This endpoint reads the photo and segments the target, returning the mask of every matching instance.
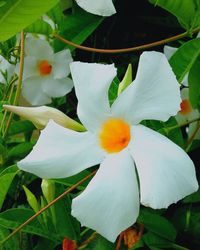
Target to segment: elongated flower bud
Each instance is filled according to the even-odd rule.
[[[29,120],[39,129],[43,129],[47,124],[50,119],[54,120],[56,123],[64,127],[78,131],[85,131],[85,128],[79,123],[69,117],[60,111],[54,108],[46,106],[36,107],[24,107],[8,105],[3,105],[3,108],[20,116],[25,119]]]

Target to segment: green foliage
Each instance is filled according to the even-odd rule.
[[[194,108],[198,108],[200,112],[200,69],[200,55],[194,63],[193,66],[190,71],[189,74],[189,79],[188,77],[189,85],[189,95],[191,103],[193,107]]]
[[[189,30],[200,26],[200,1],[198,0],[175,0],[177,1],[171,0],[149,0],[150,3],[157,5],[168,11],[177,17],[180,23],[185,29]]]
[[[39,18],[42,15],[53,7],[58,1],[59,0],[46,0],[42,1],[38,0],[31,1],[27,0],[7,0],[5,5],[3,5],[0,9],[0,26],[5,28],[0,30],[0,41],[4,41],[10,38],[14,35],[22,30]]]
[[[111,243],[101,236],[99,235],[97,235],[93,241],[88,244],[87,249],[88,250],[114,250],[117,248],[115,248],[114,244]]]
[[[33,24],[29,25],[26,29],[25,27],[25,32],[33,33],[38,34],[50,35],[54,32],[53,31],[50,25],[46,22],[42,20],[39,20],[35,21]]]
[[[194,64],[200,54],[200,38],[196,38],[183,44],[174,54],[170,59],[170,65],[171,65],[173,70],[176,75],[179,82],[181,82],[186,74],[188,73]]]
[[[66,34],[66,39],[67,39],[77,44],[79,44],[83,43],[86,39],[100,24],[103,20],[103,18],[90,14],[86,12],[81,9],[77,8],[76,10],[75,8],[75,13],[67,14],[60,27],[60,32],[59,34],[64,36],[64,38]],[[57,40],[55,42],[55,46],[56,50],[60,50],[64,47],[66,47],[64,44]],[[75,48],[74,47],[67,45],[67,48],[69,48],[72,52]]]
[[[174,241],[176,237],[176,230],[172,224],[165,218],[153,211],[146,209],[142,209],[140,212],[139,219],[138,217],[138,222],[144,224],[147,229],[151,232],[156,234],[166,240]]]
[[[1,172],[0,175],[0,181],[1,185],[0,192],[0,209],[1,209],[6,196],[10,186],[14,178],[18,171],[19,170],[16,170],[15,166],[13,167],[7,168],[6,170]]]

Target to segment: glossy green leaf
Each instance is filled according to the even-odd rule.
[[[32,24],[28,26],[25,30],[27,32],[31,33],[40,34],[49,35],[53,33],[53,31],[50,25],[46,22],[42,20],[38,20],[36,21]]]
[[[149,231],[158,235],[165,239],[172,241],[176,238],[176,230],[171,222],[170,222],[165,218],[158,214],[156,214],[156,212],[152,210],[151,211],[147,209],[142,209],[138,218],[138,222],[144,224],[145,226]]]
[[[183,201],[183,203],[195,203],[200,202],[200,188],[198,191],[186,197]]]
[[[0,8],[0,27],[1,25],[0,34],[0,41],[5,41],[31,24],[58,3],[58,0],[42,0],[44,1],[38,0],[31,1],[29,0],[7,0],[5,5]]]
[[[6,171],[1,172],[0,179],[0,186],[1,184],[0,191],[0,210],[2,206],[8,191],[11,184],[14,178],[17,173],[18,170],[14,171],[16,172],[7,173]]]
[[[166,248],[170,249],[174,249],[172,247],[173,243],[168,240],[164,239],[157,235],[151,232],[149,232],[143,236],[143,239],[145,243],[149,248],[153,250],[158,249],[156,250]]]
[[[32,132],[35,128],[35,127],[31,122],[23,120],[19,120],[21,121],[12,122],[10,126],[8,134],[11,136],[11,135],[20,134],[18,133]]]
[[[15,229],[32,216],[34,215],[34,214],[33,210],[22,208],[15,208],[11,209],[8,209],[7,211],[0,213],[0,226],[2,226],[5,228],[11,229]],[[48,229],[43,230],[37,218],[31,222],[25,227],[21,230],[24,232],[31,234],[37,235],[42,237],[47,238],[51,240],[56,242],[61,240],[58,235],[55,234],[51,231],[46,230]]]
[[[90,14],[83,10],[78,8],[73,14],[67,14],[65,19],[62,24],[60,34],[65,37],[69,40],[77,44],[81,44],[85,41],[88,36],[92,34],[92,33],[100,24],[103,20],[104,18]],[[67,47],[72,51],[76,48],[72,46],[69,46],[57,40],[55,43],[56,47],[56,50],[60,50],[64,48],[65,47]]]
[[[186,74],[188,73],[197,59],[200,54],[200,38],[196,38],[185,43],[176,51],[170,59],[170,64],[179,82],[181,82]]]
[[[114,250],[116,249],[114,244],[113,244],[101,236],[99,235],[98,234],[96,238],[95,236],[95,239],[88,244],[87,247],[88,250]]]
[[[21,143],[11,148],[11,151],[10,149],[7,156],[10,158],[14,158],[17,159],[25,157],[32,149],[33,147],[33,143],[27,142],[23,142],[25,143]]]
[[[181,25],[186,29],[195,28],[199,26],[200,25],[200,21],[199,12],[200,11],[199,6],[199,1],[193,0],[149,0],[151,4],[157,5],[168,11],[177,17]]]
[[[118,90],[118,95],[129,85],[132,83],[132,66],[133,65],[129,64],[123,79],[122,80],[119,85]]]
[[[34,211],[36,213],[38,212],[40,208],[39,209],[39,205],[35,196],[27,187],[23,185],[23,188],[25,192],[27,200],[30,206]]]
[[[200,111],[200,55],[196,61],[195,61],[193,66],[190,71],[188,80],[189,82],[189,95],[190,101],[193,107],[194,108],[198,108]]]

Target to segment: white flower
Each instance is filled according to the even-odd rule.
[[[181,91],[181,96],[182,100],[181,105],[181,109],[176,116],[176,119],[179,125],[186,123],[188,123],[187,122],[200,117],[200,115],[197,109],[193,109],[189,99],[189,92],[188,88],[183,88]],[[199,121],[189,124],[188,133],[188,134],[189,139],[199,125]],[[200,129],[196,134],[194,138],[195,139],[200,139]]]
[[[60,97],[70,92],[73,86],[73,83],[71,79],[67,77],[70,74],[69,63],[73,61],[69,50],[64,50],[54,54],[53,50],[47,41],[31,37],[26,38],[25,52],[26,54],[24,62],[24,69],[23,78],[22,93],[28,102],[33,105],[41,105],[51,103],[51,97]],[[18,63],[16,70],[19,73],[19,65]]]
[[[112,2],[112,0],[76,0],[77,4],[82,8],[88,12],[98,15],[103,16],[110,16],[116,13],[115,7],[114,6]]]
[[[176,114],[180,108],[181,97],[178,84],[165,56],[158,52],[144,52],[140,58],[136,79],[121,93],[110,108],[108,98],[108,89],[116,74],[116,68],[112,65],[93,64],[77,62],[71,63],[71,71],[78,100],[78,116],[88,131],[80,133],[61,127],[51,120],[43,131],[33,151],[24,159],[17,164],[20,169],[33,173],[43,178],[61,178],[73,175],[89,167],[100,164],[99,170],[86,188],[72,203],[72,213],[82,224],[95,230],[109,240],[114,242],[119,233],[133,224],[138,217],[140,201],[143,205],[155,208],[165,208],[197,190],[198,186],[193,163],[186,153],[178,146],[162,135],[138,123],[145,119],[152,119],[165,121],[171,116]],[[138,184],[137,173],[139,178]]]
[[[4,57],[0,55],[0,83],[6,84],[7,81],[8,83],[11,79],[14,73],[14,67],[15,69],[14,65],[10,64]],[[7,76],[7,79],[5,79],[5,76]]]

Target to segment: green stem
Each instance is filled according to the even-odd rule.
[[[189,121],[179,125],[179,124],[171,127],[163,128],[167,131],[165,132],[170,132],[172,130],[182,127],[189,125],[189,124],[200,120],[200,117],[193,119]]]
[[[21,42],[20,59],[20,63],[19,74],[18,83],[15,96],[14,100],[13,105],[17,105],[18,104],[21,91],[23,75],[24,61],[24,46],[25,40],[24,33],[22,30],[21,35]],[[3,138],[5,138],[10,126],[11,121],[13,116],[13,113],[10,113],[6,126],[3,136]]]

